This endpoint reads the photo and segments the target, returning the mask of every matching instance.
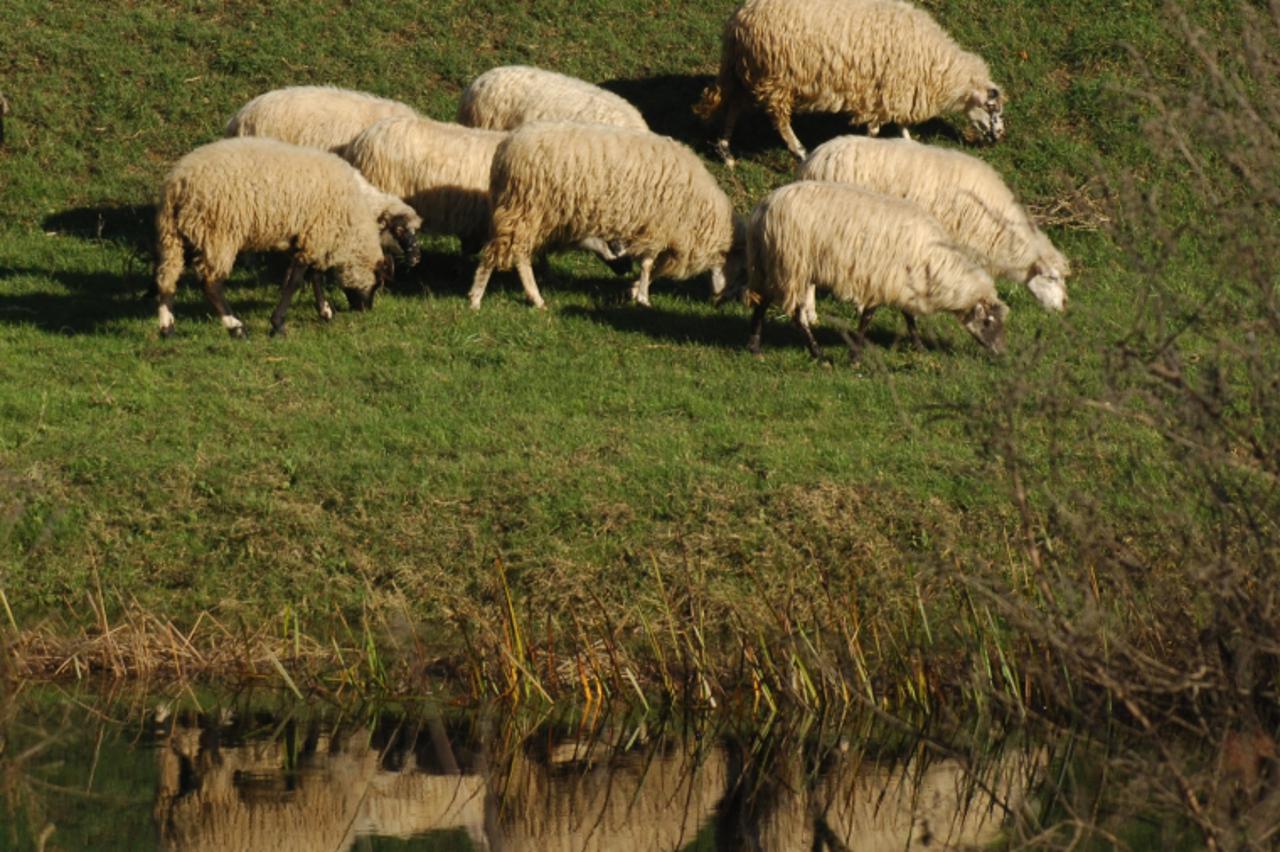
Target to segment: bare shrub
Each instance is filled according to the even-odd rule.
[[[1280,1],[1236,4],[1237,31],[1208,34],[1175,2],[1166,7],[1167,23],[1188,48],[1188,69],[1176,85],[1150,78],[1137,97],[1152,163],[1145,173],[1105,176],[1106,220],[1137,281],[1131,326],[1108,350],[1101,382],[1091,387],[1036,384],[1025,378],[1039,352],[1024,353],[1026,370],[1015,368],[1002,407],[974,417],[1006,477],[1022,523],[1021,543],[1031,574],[1019,579],[996,567],[957,579],[1003,613],[1007,625],[1031,644],[1035,679],[1043,691],[1032,703],[1046,718],[1088,728],[1115,778],[1095,802],[1090,828],[1108,837],[1135,814],[1184,820],[1210,849],[1265,848],[1280,842],[1280,769],[1275,742],[1280,728],[1280,304]],[[1024,425],[1024,414],[1034,410],[1070,436],[1044,446]],[[1081,483],[1058,476],[1067,459],[1097,458],[1098,481]],[[1138,471],[1128,479],[1101,475],[1106,470]]]

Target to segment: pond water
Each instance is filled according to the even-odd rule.
[[[986,745],[971,754],[925,743],[918,732],[877,730],[875,725],[713,725],[709,720],[648,712],[558,719],[485,710],[466,712],[420,704],[338,706],[292,703],[275,694],[152,696],[110,699],[43,688],[0,700],[0,849],[333,850],[360,849],[481,850],[903,850],[992,844],[1035,803],[1034,787],[1049,762],[1045,749]]]

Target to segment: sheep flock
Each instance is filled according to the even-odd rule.
[[[923,9],[906,0],[748,0],[731,14],[723,31],[718,75],[692,110],[719,129],[711,147],[730,169],[736,164],[728,142],[742,114],[761,107],[799,164],[795,180],[760,199],[754,210],[738,212],[700,156],[685,143],[653,132],[638,109],[615,93],[554,71],[523,65],[493,67],[464,88],[454,123],[429,118],[407,103],[334,86],[294,86],[256,94],[231,117],[220,140],[197,148],[174,164],[163,184],[156,225],[160,332],[172,333],[175,284],[189,259],[209,302],[233,337],[246,332],[222,296],[222,285],[241,251],[283,251],[290,261],[270,330],[283,331],[285,311],[298,286],[311,275],[317,310],[328,321],[323,274],[331,270],[355,308],[371,307],[373,295],[393,274],[395,257],[416,262],[418,231],[460,237],[464,257],[479,253],[468,301],[478,310],[493,271],[514,268],[530,304],[545,307],[533,273],[535,257],[548,249],[587,248],[622,273],[639,271],[629,291],[632,301],[647,307],[652,277],[683,279],[709,274],[711,298],[719,302],[734,294],[753,307],[746,347],[757,355],[770,306],[782,310],[802,334],[813,358],[824,358],[813,334],[819,289],[853,305],[860,317],[856,331],[831,318],[856,361],[871,314],[882,305],[899,309],[917,343],[916,316],[950,312],[993,354],[1003,351],[1008,308],[995,291],[998,278],[1023,283],[1047,310],[1064,311],[1070,266],[993,168],[976,155],[910,140],[908,127],[957,112],[968,116],[971,142],[995,144],[1005,137],[1006,94],[980,56],[962,47]],[[838,137],[808,152],[790,125],[799,112],[841,113],[867,134]],[[884,128],[896,128],[903,139],[881,137]]]

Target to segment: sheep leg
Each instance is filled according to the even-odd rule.
[[[721,264],[711,269],[711,303],[718,306],[726,295],[727,284],[727,280],[724,268]]]
[[[308,264],[295,257],[288,270],[282,289],[281,297],[270,319],[270,335],[284,335],[286,315],[293,298],[306,275]]]
[[[823,353],[813,333],[802,305],[793,312],[792,321],[804,336],[809,354],[816,360],[823,363],[830,363]]]
[[[473,279],[473,283],[468,295],[470,307],[473,311],[479,309],[489,280],[494,268],[482,261],[478,266]]]
[[[217,313],[224,327],[233,338],[241,339],[245,337],[245,330],[242,322],[231,313],[225,299],[223,283],[230,272],[235,258],[234,252],[228,255],[224,252],[214,255],[207,253],[201,255],[197,262],[197,273],[207,300]]]
[[[795,134],[791,124],[791,104],[784,104],[774,103],[769,105],[768,111],[774,125],[790,152],[798,159],[803,160],[808,153]]]
[[[736,165],[736,161],[730,150],[730,139],[733,133],[744,106],[743,102],[738,98],[730,96],[724,108],[724,116],[720,138],[715,143],[716,150],[724,162],[727,168],[733,169]]]
[[[526,258],[517,262],[516,266],[519,277],[525,293],[534,308],[539,309],[545,309],[545,303],[538,289],[530,261]]]
[[[919,332],[915,316],[907,311],[902,311],[912,343],[917,351],[924,351],[925,347],[924,342]]]
[[[751,330],[748,342],[748,349],[751,354],[757,356],[761,356],[761,339],[768,306],[768,300],[762,298],[755,307],[751,320]]]
[[[224,277],[216,276],[202,276],[203,289],[207,300],[217,313],[222,323],[232,338],[243,339],[247,336],[243,323],[231,313],[225,299],[223,283]]]
[[[860,360],[861,352],[866,342],[866,333],[876,309],[875,307],[863,309],[860,313],[857,331],[852,335],[843,329],[838,329],[848,349],[850,362],[855,364]]]
[[[316,307],[318,314],[323,321],[330,321],[335,313],[327,301],[324,288],[324,281],[322,276],[312,271],[310,276],[311,278],[313,294]]]
[[[651,272],[655,259],[651,256],[641,257],[640,266],[640,276],[631,288],[630,294],[633,301],[645,306],[650,306],[649,291],[651,280]]]
[[[157,297],[158,305],[159,334],[163,337],[167,337],[173,334],[175,324],[173,310],[173,306],[175,299],[175,292],[160,292]]]

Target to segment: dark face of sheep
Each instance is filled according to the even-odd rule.
[[[421,257],[420,248],[417,237],[417,232],[421,220],[415,221],[404,215],[385,216],[380,223],[382,231],[392,239],[402,254],[408,267],[416,266]]]
[[[962,323],[975,339],[994,354],[999,355],[1006,350],[1005,328],[1004,324],[1009,308],[999,300],[992,301],[982,300],[961,317]]]
[[[394,262],[389,256],[384,256],[376,264],[372,270],[354,270],[346,268],[339,271],[339,282],[347,298],[351,311],[364,311],[372,308],[377,291],[387,284],[394,273]]]
[[[970,94],[966,111],[973,127],[986,141],[993,143],[998,142],[1005,134],[1005,126],[1003,116],[1004,97],[998,87],[990,86],[984,88],[976,89]]]

